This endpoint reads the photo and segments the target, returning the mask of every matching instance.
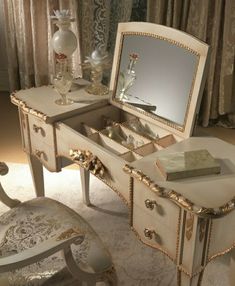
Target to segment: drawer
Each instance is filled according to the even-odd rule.
[[[51,171],[58,171],[57,168],[57,159],[55,146],[49,145],[45,143],[41,140],[38,140],[38,136],[36,136],[32,135],[30,139],[31,139],[31,154],[36,156],[47,169]]]
[[[28,115],[28,120],[30,136],[35,138],[35,141],[39,141],[47,144],[51,146],[55,145],[54,144],[54,138],[55,138],[54,134],[53,125],[45,123],[42,119],[36,117],[31,115]]]
[[[176,232],[177,230],[178,220],[180,212],[180,207],[179,207],[168,199],[160,197],[152,191],[145,185],[135,179],[134,182],[133,200],[133,204],[140,208],[152,217],[152,220],[156,221],[170,229],[171,231]]]
[[[134,204],[133,207],[133,228],[137,233],[142,242],[152,247],[157,248],[161,250],[166,253],[174,260],[176,259],[177,248],[179,236],[178,233],[178,228],[176,231],[172,231],[163,224],[158,221],[156,221],[154,217],[149,213],[138,206]]]
[[[70,155],[70,150],[74,150],[89,151],[100,160],[103,165],[105,170],[103,178],[103,181],[108,185],[122,197],[126,203],[129,203],[129,185],[130,177],[123,172],[123,168],[126,163],[125,159],[120,156],[128,150],[124,147],[119,145],[112,141],[111,139],[103,137],[96,133],[91,135],[90,137],[85,136],[67,125],[61,122],[56,124],[56,132],[57,150],[58,156],[60,156],[72,159]]]

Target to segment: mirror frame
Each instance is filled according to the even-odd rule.
[[[127,23],[119,23],[117,33],[113,64],[110,85],[112,96],[110,100],[112,104],[134,115],[157,125],[175,134],[184,138],[187,138],[191,136],[193,129],[196,115],[198,114],[206,77],[206,74],[208,66],[208,60],[209,46],[205,43],[194,37],[181,31],[161,25],[143,22],[129,22]],[[152,37],[162,40],[167,41],[172,44],[181,47],[194,54],[198,57],[198,62],[191,87],[185,116],[183,126],[161,117],[155,114],[146,112],[146,111],[138,109],[130,104],[122,102],[115,98],[118,80],[119,71],[121,60],[122,49],[125,35],[138,35]]]

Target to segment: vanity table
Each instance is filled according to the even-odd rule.
[[[170,28],[148,23],[127,23],[119,24],[111,78],[110,93],[107,97],[89,95],[82,88],[69,94],[76,102],[71,106],[57,106],[54,102],[58,96],[51,86],[18,91],[11,95],[12,102],[18,106],[21,126],[22,142],[23,147],[28,156],[37,196],[44,196],[43,172],[42,165],[51,171],[58,172],[65,166],[74,162],[80,166],[84,204],[89,205],[89,174],[92,173],[114,190],[129,207],[130,215],[130,226],[140,240],[148,246],[161,251],[174,261],[177,267],[177,284],[185,286],[200,285],[205,267],[211,260],[232,250],[235,245],[235,154],[235,147],[216,138],[191,137],[199,107],[205,79],[208,55],[208,46],[192,36]],[[155,163],[158,155],[184,151],[207,149],[220,164],[221,174],[170,181],[165,181]]]

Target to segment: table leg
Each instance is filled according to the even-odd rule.
[[[45,195],[44,188],[43,168],[43,167],[40,161],[34,156],[30,154],[27,154],[31,172],[32,177],[35,190],[36,194],[37,197],[41,197]]]
[[[81,167],[80,168],[81,183],[82,189],[83,203],[87,205],[87,206],[91,205],[91,203],[89,197],[89,186],[90,172]]]
[[[235,249],[233,249],[230,254],[231,255],[230,260],[230,270],[229,277],[230,285],[233,286],[235,285]]]

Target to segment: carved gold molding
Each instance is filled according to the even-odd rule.
[[[41,119],[45,122],[47,122],[48,118],[49,117],[45,114],[39,111],[34,109],[29,106],[23,101],[17,98],[14,92],[10,95],[11,101],[12,103],[20,107],[23,112],[31,114]]]
[[[72,148],[69,152],[69,154],[71,158],[74,162],[79,162],[83,168],[93,173],[94,174],[99,176],[102,177],[104,176],[105,168],[104,166],[97,156],[93,155],[92,152],[85,150],[72,150]]]
[[[182,195],[173,190],[162,187],[154,183],[154,181],[140,170],[138,170],[131,166],[127,164],[123,168],[124,172],[135,178],[139,181],[146,185],[149,189],[161,197],[169,199],[181,207],[201,217],[208,218],[216,218],[221,217],[229,213],[235,209],[235,197],[225,204],[220,207],[216,208],[208,208],[194,204],[194,203],[186,198]]]

